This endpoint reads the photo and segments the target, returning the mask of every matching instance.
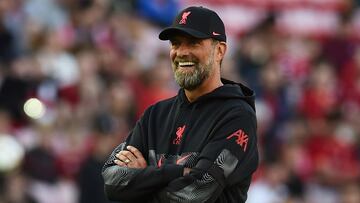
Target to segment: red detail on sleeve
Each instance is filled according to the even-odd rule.
[[[165,157],[161,156],[160,159],[159,159],[157,164],[159,168],[160,168],[163,162],[163,158]]]
[[[182,157],[179,158],[176,162],[177,165],[181,164],[181,163],[191,156],[191,154],[187,154],[189,155],[186,155]]]

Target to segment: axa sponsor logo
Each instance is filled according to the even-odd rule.
[[[234,137],[237,139],[235,140],[238,145],[240,145],[243,150],[246,151],[249,138],[247,134],[241,129],[238,130],[227,137],[227,139],[230,139]]]

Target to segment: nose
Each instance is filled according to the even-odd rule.
[[[191,50],[189,46],[185,43],[181,43],[176,50],[176,55],[180,57],[184,56],[188,56],[190,54]]]

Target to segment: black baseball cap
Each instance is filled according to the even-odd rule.
[[[168,40],[175,34],[181,32],[186,33],[196,38],[202,39],[211,38],[217,39],[217,40],[226,42],[225,26],[223,22],[220,18],[216,12],[207,8],[203,7],[197,7],[193,6],[185,9],[180,12],[173,22],[171,26],[164,29],[159,35],[159,39],[164,40]]]

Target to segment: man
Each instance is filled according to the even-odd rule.
[[[148,108],[130,133],[127,139],[114,150],[104,167],[102,173],[105,183],[105,192],[110,200],[126,202],[245,202],[252,175],[258,165],[258,159],[254,97],[253,91],[242,85],[220,78],[221,64],[227,48],[225,30],[223,22],[214,11],[201,7],[189,7],[180,12],[172,26],[165,29],[159,35],[160,40],[170,40],[171,44],[170,56],[176,81],[181,88],[177,96],[160,102]]]

